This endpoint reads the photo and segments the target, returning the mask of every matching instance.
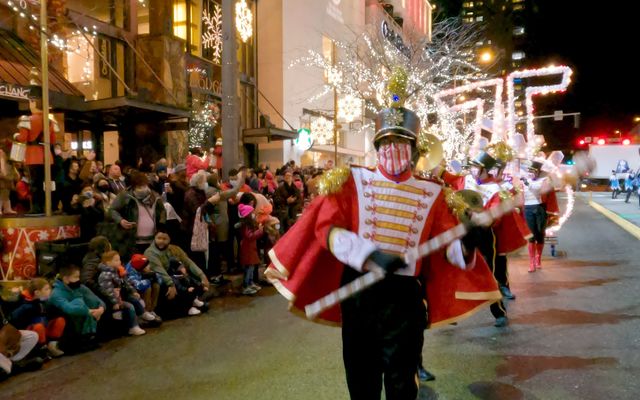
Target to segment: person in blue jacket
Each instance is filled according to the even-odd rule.
[[[77,265],[70,264],[61,267],[59,274],[53,285],[53,290],[49,299],[50,306],[62,313],[66,320],[69,336],[66,331],[65,343],[78,345],[77,350],[86,351],[96,347],[97,343],[95,337],[97,325],[105,310],[105,304],[87,287],[80,282],[80,269]]]

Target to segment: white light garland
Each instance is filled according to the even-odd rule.
[[[313,120],[310,125],[311,129],[311,134],[314,142],[322,145],[329,144],[333,143],[333,134],[334,126],[333,121],[330,120],[321,116]]]
[[[202,45],[204,49],[212,49],[213,51],[212,58],[215,63],[220,64],[222,52],[222,9],[217,3],[213,3],[213,14],[209,14],[209,11],[205,8],[203,11],[203,20],[206,27],[203,32],[202,37]]]
[[[503,92],[504,80],[501,78],[497,78],[475,82],[440,91],[435,96],[436,100],[441,100],[447,97],[453,96],[456,98],[460,94],[490,87],[494,87],[494,98],[493,117],[491,142],[495,142],[506,139],[504,133],[504,112],[502,103],[503,101]],[[478,109],[480,122],[484,117],[484,110]],[[479,130],[481,128],[475,128]]]
[[[239,34],[243,42],[247,42],[248,39],[252,36],[253,32],[253,17],[252,13],[247,4],[245,0],[239,0],[236,4],[235,8],[236,14],[236,27]]]
[[[358,118],[362,115],[362,101],[358,98],[352,95],[347,95],[338,99],[338,118],[344,120],[348,122],[352,122]]]
[[[527,141],[531,147],[533,137],[535,133],[533,121],[534,117],[533,95],[552,93],[565,90],[569,86],[572,70],[566,66],[551,66],[546,68],[517,71],[510,73],[507,78],[507,122],[508,136],[511,137],[516,134],[516,120],[515,103],[514,80],[526,78],[550,76],[562,74],[562,78],[560,83],[554,85],[528,86],[525,90],[526,118]]]
[[[559,219],[558,224],[551,227],[546,230],[546,235],[554,236],[562,227],[565,222],[569,219],[572,214],[574,208],[575,198],[575,194],[572,187],[569,185],[564,186],[564,190],[567,196],[567,199],[565,211]]]

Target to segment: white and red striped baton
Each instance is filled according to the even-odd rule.
[[[367,288],[384,279],[386,274],[383,268],[368,260],[366,266],[369,272],[363,275],[305,307],[305,312],[308,319],[315,319],[324,311],[336,305]],[[469,226],[461,223],[454,227],[438,235],[417,247],[413,256],[407,256],[416,260],[423,258],[448,245],[457,239],[464,237],[468,231]],[[516,208],[514,200],[506,199],[497,206],[485,211],[473,215],[471,221],[471,226],[490,226],[493,221],[497,219]]]

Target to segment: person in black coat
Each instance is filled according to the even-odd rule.
[[[284,182],[279,186],[274,195],[274,202],[276,214],[281,223],[281,233],[284,234],[296,222],[298,214],[301,213],[303,201],[300,191],[295,185],[293,181],[293,175],[291,171],[287,170],[284,174]]]

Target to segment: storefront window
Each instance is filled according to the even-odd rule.
[[[125,45],[114,39],[103,35],[96,36],[84,35],[77,30],[67,38],[68,47],[64,54],[64,65],[65,77],[84,94],[86,100],[96,100],[125,95],[124,86],[112,72],[113,67],[121,79],[125,79]],[[100,54],[95,51],[92,43]]]
[[[203,16],[202,7],[202,0],[175,0],[173,4],[173,32],[175,36],[186,41],[187,47],[187,51],[192,54],[201,56],[201,25]]]

